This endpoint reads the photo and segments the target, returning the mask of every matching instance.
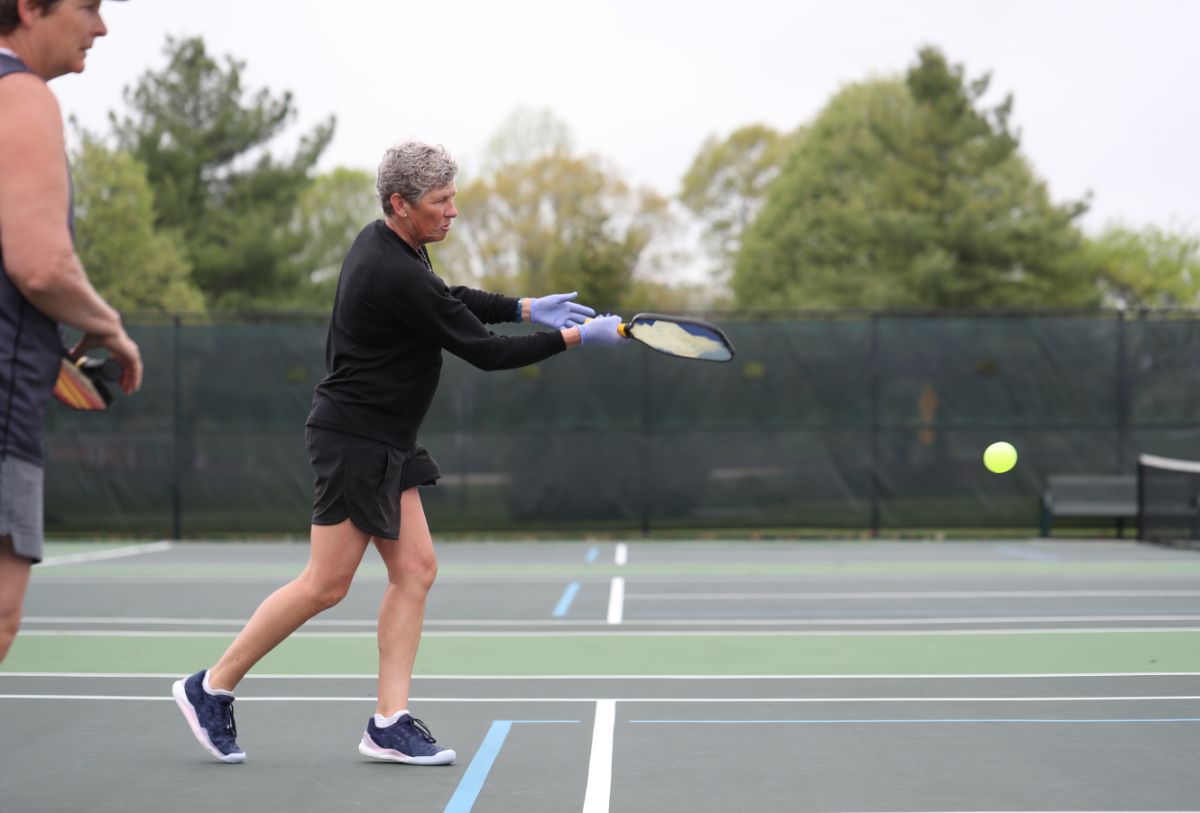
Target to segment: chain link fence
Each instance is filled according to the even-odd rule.
[[[888,533],[922,529],[1033,529],[1037,523],[1037,498],[1049,473],[1133,473],[1138,452],[1200,459],[1200,313],[1158,312],[818,314],[789,318],[706,315],[725,329],[738,351],[728,364],[682,361],[635,346],[613,350],[574,350],[520,371],[483,373],[447,354],[441,387],[420,437],[444,471],[439,486],[422,490],[427,514],[437,532],[607,531],[632,532],[779,529],[825,533]],[[313,388],[323,374],[325,327],[323,319],[214,319],[202,322],[181,318],[135,323],[129,329],[146,357],[145,387],[105,413],[74,413],[52,402],[47,423],[46,527],[48,533],[184,536],[308,533],[312,482],[302,437]],[[1015,443],[1021,460],[1008,475],[990,475],[980,463],[984,446],[1000,438]]]

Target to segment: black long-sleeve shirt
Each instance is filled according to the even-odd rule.
[[[451,287],[434,274],[424,250],[413,249],[381,220],[368,225],[356,238],[344,260],[335,295],[326,344],[326,375],[316,388],[307,425],[380,440],[404,448],[411,448],[434,396],[440,377],[443,348],[483,370],[509,369],[533,364],[567,348],[559,331],[500,337],[483,325],[515,321],[518,299],[459,286]]]

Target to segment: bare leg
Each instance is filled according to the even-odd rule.
[[[10,537],[2,537],[0,541],[0,663],[4,659],[18,631],[22,616],[24,598],[29,580],[32,561],[15,553]]]
[[[375,544],[387,567],[389,582],[381,605],[378,626],[379,664],[378,713],[386,717],[408,708],[412,673],[422,630],[426,598],[436,576],[437,562],[430,533],[417,488],[411,488],[401,494],[401,518],[399,540],[376,539]]]
[[[209,686],[231,692],[256,663],[309,619],[339,602],[347,592],[364,553],[370,537],[347,520],[334,526],[312,526],[310,559],[305,569],[296,579],[277,590],[262,602],[246,625],[208,675]]]

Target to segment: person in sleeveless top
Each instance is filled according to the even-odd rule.
[[[90,283],[74,249],[71,191],[61,110],[46,82],[59,76],[83,71],[88,50],[107,31],[100,14],[100,0],[0,0],[0,662],[16,637],[32,564],[42,560],[43,481],[42,424],[45,403],[51,394],[65,351],[59,325],[70,326],[84,334],[71,353],[81,354],[95,348],[105,348],[122,369],[120,386],[127,395],[140,387],[143,369],[139,349],[126,333],[119,314],[100,297]]]

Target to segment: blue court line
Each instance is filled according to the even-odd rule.
[[[593,564],[597,560],[599,553],[599,548],[593,545],[588,551],[586,557],[586,562],[589,564]]]
[[[557,618],[564,617],[567,613],[580,588],[579,582],[573,581],[567,585],[562,595],[553,611],[553,616]]]
[[[1142,717],[1138,718],[1116,717],[1103,717],[1092,719],[1016,718],[1000,717],[964,718],[864,719],[630,719],[629,723],[648,723],[682,725],[876,725],[884,723],[903,723],[907,724],[940,723],[976,724],[981,723],[1134,723],[1200,723],[1200,717]]]
[[[498,720],[493,722],[488,732],[464,774],[455,792],[444,809],[444,813],[470,813],[473,806],[504,743],[513,725],[520,723],[580,723],[576,720]]]
[[[444,809],[444,813],[469,813],[497,757],[512,726],[512,721],[494,721],[475,755],[464,774],[455,792]]]

